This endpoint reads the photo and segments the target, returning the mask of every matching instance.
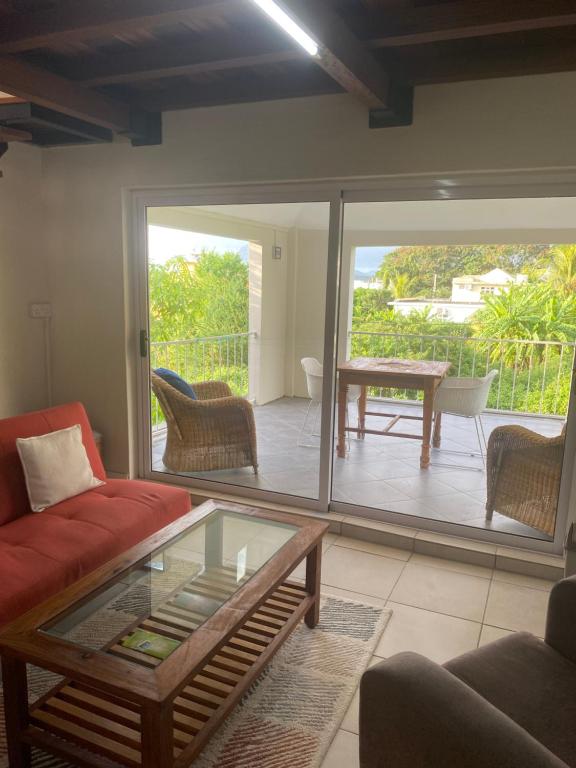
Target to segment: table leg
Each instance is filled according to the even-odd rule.
[[[142,768],[171,768],[174,762],[174,757],[173,753],[174,743],[173,731],[174,727],[172,705],[154,703],[145,705],[142,710],[141,721],[141,745],[142,753],[141,762]]]
[[[322,549],[322,541],[308,554],[306,561],[306,591],[315,597],[315,602],[305,615],[304,619],[306,624],[310,628],[314,628],[319,621],[320,603],[321,569]]]
[[[432,429],[433,408],[434,396],[434,387],[427,387],[424,391],[423,414],[423,427],[422,446],[420,462],[420,467],[424,469],[428,468],[430,461],[430,445]]]
[[[30,746],[21,741],[21,735],[28,726],[29,720],[27,680],[25,663],[5,656],[2,660],[2,673],[4,694],[6,734],[9,763],[10,768],[29,768],[31,761]]]
[[[434,426],[432,443],[435,448],[441,448],[441,428],[442,412],[436,412],[434,415]]]
[[[345,458],[346,454],[345,431],[346,422],[347,404],[348,385],[342,381],[342,377],[340,377],[338,395],[338,433],[337,454],[339,458]]]
[[[367,387],[362,384],[360,397],[358,402],[359,422],[359,429],[361,430],[358,436],[361,440],[365,438],[364,428],[365,430],[365,419],[367,396]]]

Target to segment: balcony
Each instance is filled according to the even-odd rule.
[[[335,500],[414,516],[541,538],[545,538],[533,529],[495,513],[492,522],[485,521],[486,477],[481,458],[448,452],[477,452],[476,432],[470,420],[444,414],[442,450],[432,450],[432,464],[428,470],[419,469],[420,442],[414,440],[368,435],[363,441],[351,439],[346,459],[335,458],[332,495]],[[481,376],[495,368],[499,371],[482,418],[487,438],[496,425],[519,425],[551,438],[560,434],[565,419],[576,344],[566,343],[464,338],[382,332],[350,332],[348,354],[450,361],[454,375]],[[254,407],[258,438],[259,473],[256,477],[250,469],[227,470],[193,474],[197,477],[307,497],[318,497],[319,448],[301,446],[299,438],[309,401],[301,397],[282,397]],[[212,379],[227,381],[235,394],[249,396],[252,376],[249,363],[259,342],[254,333],[152,344],[152,365],[170,367],[191,382]],[[415,414],[420,407],[416,392],[371,390],[371,410],[390,410],[391,400],[396,413]],[[153,432],[153,469],[166,472],[162,460],[166,435],[161,411],[154,401],[152,414]],[[367,427],[381,428],[381,418],[367,416]],[[349,417],[354,420],[353,405]]]

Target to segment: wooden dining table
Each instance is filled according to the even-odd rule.
[[[338,366],[339,383],[338,388],[338,433],[337,456],[345,459],[346,451],[346,432],[357,434],[360,439],[369,434],[406,438],[421,440],[420,468],[426,469],[430,463],[430,446],[432,434],[434,397],[437,389],[449,371],[451,363],[445,362],[362,357],[349,360]],[[409,415],[370,410],[366,410],[368,387],[417,390],[424,392],[422,415]],[[359,422],[357,427],[347,426],[348,387],[352,385],[360,385],[361,389],[358,412]],[[422,421],[422,432],[418,434],[394,430],[400,420]],[[382,430],[368,429],[365,424],[366,415],[386,417],[390,420]],[[441,414],[437,414],[434,429],[434,445],[440,445]]]

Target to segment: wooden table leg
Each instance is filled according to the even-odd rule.
[[[172,705],[154,703],[145,705],[142,710],[141,721],[141,740],[142,758],[141,762],[142,768],[171,768],[174,761],[174,742],[173,731],[174,727]]]
[[[359,438],[363,440],[365,437],[364,428],[365,430],[365,416],[366,412],[367,392],[367,387],[362,384],[360,397],[358,402],[359,422],[359,429],[361,430],[358,434]]]
[[[30,746],[21,741],[21,735],[27,728],[29,723],[28,694],[26,671],[26,663],[5,656],[2,661],[3,693],[4,691],[6,735],[9,763],[10,768],[29,768],[31,761]]]
[[[441,448],[441,428],[442,412],[436,412],[434,415],[434,426],[432,442],[434,448]]]
[[[424,390],[423,413],[423,427],[422,446],[420,462],[420,467],[424,469],[428,468],[430,461],[430,447],[432,428],[434,393],[434,388],[429,386]]]
[[[306,561],[306,588],[307,592],[315,597],[315,602],[305,615],[304,619],[306,624],[310,628],[314,628],[319,621],[320,605],[321,569],[322,551],[322,541],[308,555]]]
[[[339,380],[338,401],[338,433],[337,454],[339,458],[345,458],[346,454],[345,431],[346,424],[347,404],[348,385],[342,381],[342,375]]]

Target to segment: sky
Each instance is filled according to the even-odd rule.
[[[220,253],[228,251],[237,252],[245,259],[247,250],[245,241],[164,227],[149,225],[148,230],[149,258],[151,264],[164,264],[168,258],[180,255],[186,256],[204,249],[212,249]],[[372,276],[379,267],[385,255],[394,250],[396,246],[374,247],[360,247],[356,249],[356,257],[355,270]]]
[[[212,249],[221,253],[229,251],[246,253],[245,241],[164,227],[149,225],[148,232],[149,262],[155,264],[164,264],[166,260],[174,256],[187,256],[205,249]]]
[[[373,247],[360,247],[356,249],[356,254],[355,271],[364,272],[373,275],[380,266],[383,259],[387,254],[395,250],[398,246],[388,246],[384,247],[377,246]]]

